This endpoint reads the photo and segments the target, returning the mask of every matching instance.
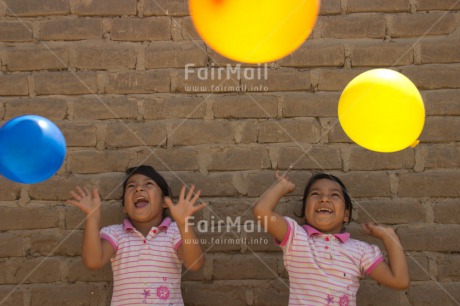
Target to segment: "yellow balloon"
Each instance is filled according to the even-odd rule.
[[[274,61],[291,53],[299,47],[307,38],[310,34],[316,21],[319,9],[319,0],[189,0],[190,14],[196,30],[206,43],[217,52],[226,57],[236,61],[248,63],[260,63]]]
[[[400,73],[389,69],[375,69],[363,73],[352,80],[346,87],[341,95],[338,107],[338,115],[341,126],[348,136],[359,145],[367,149],[379,152],[396,152],[418,144],[418,138],[422,131],[425,119],[425,110],[422,98],[416,86],[406,77]]]

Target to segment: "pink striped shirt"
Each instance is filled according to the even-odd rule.
[[[177,254],[177,249],[181,243],[181,237],[177,225],[166,217],[159,226],[152,228],[146,237],[136,230],[128,219],[125,219],[123,224],[109,226],[101,229],[100,234],[101,238],[106,239],[114,248],[116,253],[111,260],[114,283],[111,306],[131,305],[184,305],[181,293],[181,274],[182,264]]]
[[[365,274],[369,274],[384,258],[381,251],[377,246],[350,238],[350,233],[330,234],[323,234],[314,228],[307,225],[301,226],[293,219],[285,217],[288,223],[288,231],[283,241],[278,244],[282,247],[285,266],[289,274],[290,289],[289,300],[289,305],[330,305],[349,306],[356,305],[356,296],[359,286],[359,278]]]

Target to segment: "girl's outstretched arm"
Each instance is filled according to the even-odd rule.
[[[83,242],[82,249],[82,256],[84,264],[88,269],[99,269],[106,265],[115,252],[114,248],[108,241],[100,238],[99,233],[101,209],[101,201],[98,189],[94,187],[91,193],[87,188],[82,188],[77,186],[75,190],[70,192],[72,198],[65,202],[77,207],[86,215],[86,219]]]
[[[256,219],[260,220],[262,226],[267,229],[270,234],[278,241],[283,241],[288,230],[288,224],[281,214],[277,214],[274,210],[280,199],[286,194],[293,191],[295,189],[295,185],[289,181],[288,175],[280,175],[278,171],[276,173],[276,183],[265,191],[253,207],[253,213]]]
[[[195,205],[201,193],[201,189],[193,195],[195,187],[193,184],[185,197],[185,186],[182,187],[178,203],[175,206],[169,197],[165,197],[165,202],[178,227],[181,236],[182,242],[178,249],[178,257],[182,260],[185,267],[190,270],[195,271],[199,270],[204,264],[204,255],[201,246],[193,229],[191,226],[187,226],[187,219],[207,205],[202,203]]]
[[[409,287],[410,281],[407,262],[402,246],[398,237],[392,227],[386,227],[372,223],[363,224],[363,230],[368,234],[382,240],[388,255],[388,265],[385,261],[378,264],[370,274],[371,277],[379,283],[386,286],[394,289],[403,290],[407,289]]]

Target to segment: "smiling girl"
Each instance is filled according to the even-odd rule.
[[[274,211],[280,199],[286,194],[294,190],[295,186],[286,175],[280,175],[277,171],[276,176],[277,182],[264,193],[253,208],[254,216],[259,219],[282,248],[285,267],[289,274],[290,289],[289,305],[334,305],[345,306],[356,305],[356,296],[359,286],[359,278],[366,274],[381,284],[400,291],[409,287],[409,276],[407,264],[401,244],[393,229],[372,223],[363,224],[363,230],[368,234],[382,240],[388,255],[388,264],[384,259],[383,254],[377,246],[350,238],[350,234],[345,231],[344,225],[350,223],[352,211],[352,202],[345,185],[335,176],[322,173],[314,175],[308,183],[304,191],[302,211],[300,217],[305,218],[305,225],[301,226],[291,218],[284,217]]]
[[[86,188],[77,187],[69,193],[73,197],[66,202],[79,208],[87,215],[82,250],[83,262],[88,269],[101,269],[111,260],[113,273],[114,285],[111,305],[183,305],[180,286],[182,263],[188,270],[198,270],[203,266],[204,256],[193,229],[185,226],[187,218],[207,205],[203,203],[195,205],[202,191],[194,192],[193,184],[187,194],[183,186],[177,204],[172,204],[170,188],[162,176],[150,166],[141,165],[127,170],[123,185],[123,206],[127,217],[122,224],[105,227],[99,231],[101,214],[101,199],[97,187],[91,191]],[[168,208],[175,222],[165,216],[165,208]],[[183,244],[182,241],[191,241]]]

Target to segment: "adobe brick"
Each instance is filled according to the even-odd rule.
[[[320,37],[327,38],[378,38],[383,39],[385,35],[385,27],[386,25],[385,16],[381,15],[348,15],[346,16],[342,16],[320,17],[317,25]]]
[[[232,147],[228,148],[224,148],[210,149],[209,151],[211,155],[211,160],[208,166],[208,170],[213,171],[221,171],[228,170],[226,171],[239,170],[249,170],[254,169],[254,170],[267,168],[271,166],[268,150],[262,147]]]
[[[94,147],[97,141],[96,132],[96,126],[93,124],[73,124],[69,122],[59,122],[57,124],[64,136],[66,140],[66,145],[69,147]]]
[[[314,117],[337,116],[337,104],[341,95],[337,93],[319,92],[316,93],[290,93],[284,94],[283,106],[282,111],[283,117]]]
[[[150,122],[146,122],[124,123],[120,122],[112,123],[107,126],[105,144],[110,147],[116,147],[120,148],[123,147],[146,146],[144,145],[152,146],[165,145],[166,143],[167,136],[164,123],[152,121]]]
[[[400,301],[399,292],[395,290],[385,287],[375,283],[375,281],[370,282],[361,282],[357,295],[357,305],[387,306],[388,305],[400,305]]]
[[[57,227],[59,224],[59,212],[57,208],[35,207],[0,207],[0,228],[2,231],[7,230],[40,229]]]
[[[360,74],[365,71],[355,69],[351,70],[345,69],[333,69],[335,70],[327,69],[318,70],[318,75],[319,79],[318,84],[318,90],[323,91],[342,91],[350,81]]]
[[[416,5],[417,11],[434,10],[460,10],[460,3],[455,0],[439,0],[435,1],[429,0],[417,0]]]
[[[448,201],[442,202],[436,202],[433,206],[434,221],[437,223],[454,224],[460,224],[460,208],[458,204],[458,201],[454,200],[453,202]]]
[[[52,95],[59,94],[66,95],[89,94],[93,94],[97,93],[97,78],[95,72],[76,72],[72,73],[68,72],[43,72],[35,75],[35,91],[37,95]]]
[[[126,216],[123,210],[121,202],[121,187],[115,193],[110,195],[112,201],[116,193],[117,201],[105,202],[105,200],[109,194],[113,190],[113,186],[97,184],[101,192],[101,198],[103,199],[101,217],[101,227],[103,227],[115,224],[121,224]],[[64,210],[65,217],[65,228],[72,230],[80,230],[84,229],[86,216],[77,208],[67,204]],[[73,189],[76,185],[71,189],[65,190],[67,193],[67,198],[70,198],[69,191]],[[122,183],[122,178],[115,182],[121,186]],[[77,245],[80,249],[77,251],[81,252],[81,241]],[[78,234],[75,234],[74,238],[79,240]],[[90,183],[88,180],[83,183],[86,184]],[[112,187],[112,190],[108,189]],[[79,185],[82,186],[86,185]]]
[[[79,16],[115,16],[136,15],[137,11],[136,4],[137,6],[137,0],[127,0],[122,2],[115,0],[95,1],[79,0],[75,0],[75,13]]]
[[[71,282],[109,282],[113,281],[113,275],[111,267],[111,264],[108,264],[99,270],[90,270],[85,267],[81,258],[72,258],[67,262],[68,266],[68,269],[66,277],[66,281]]]
[[[355,208],[360,211],[357,220],[359,223],[376,222],[383,224],[401,224],[421,222],[426,222],[426,213],[422,204],[410,199],[396,199],[392,200],[382,199],[377,200],[362,200],[356,203]]]
[[[460,225],[457,224],[453,225],[425,224],[420,224],[416,225],[412,225],[407,227],[402,227],[398,228],[397,233],[405,250],[410,251],[425,251],[448,252],[457,252],[460,250],[460,246],[457,241],[457,238],[460,233]]]
[[[27,75],[14,74],[14,75],[8,74],[10,75],[0,75],[0,96],[27,96],[29,93],[29,87],[27,77]]]
[[[185,147],[176,147],[167,149],[159,148],[152,148],[139,151],[135,161],[131,160],[130,162],[130,166],[135,166],[142,163],[154,166],[156,170],[163,171],[179,170],[184,171],[195,171],[199,170],[198,156],[199,152],[195,148]]]
[[[225,301],[225,304],[230,305],[246,305],[246,286],[242,285],[242,281],[215,281],[211,282],[182,282],[182,289],[183,299],[192,305],[206,305],[211,301]]]
[[[11,201],[18,200],[20,195],[21,187],[20,183],[15,183],[7,179],[2,176],[0,176],[0,198],[4,201]]]
[[[277,164],[279,169],[302,169],[306,170],[311,169],[319,169],[323,170],[328,169],[342,169],[342,162],[340,150],[336,147],[326,146],[317,146],[301,148],[297,146],[288,147],[284,146],[279,149]]]
[[[193,69],[195,67],[204,67],[207,63],[207,56],[206,46],[200,42],[191,41],[175,42],[166,41],[162,42],[157,42],[147,47],[145,51],[145,66],[147,69],[162,68],[183,68],[187,65],[191,65],[189,69]]]
[[[237,92],[246,91],[241,85],[236,74],[233,75],[229,73],[229,76],[225,73],[219,78],[218,74],[212,76],[212,68],[207,67],[203,67],[198,70],[193,69],[172,73],[172,80],[171,91],[175,92],[193,94],[204,92],[212,92],[216,93],[225,92]]]
[[[410,280],[413,281],[424,281],[429,280],[431,279],[429,269],[429,261],[428,257],[422,254],[422,255],[413,254],[409,254],[408,258],[407,259],[409,271]]]
[[[107,291],[111,291],[111,289],[108,290],[103,284],[92,284],[78,283],[78,285],[72,284],[51,284],[47,285],[43,284],[37,284],[31,287],[30,292],[30,306],[53,305],[61,305],[64,303],[75,303],[85,305],[105,305],[110,304],[110,297]]]
[[[460,254],[441,254],[437,256],[436,262],[438,269],[438,280],[443,281],[460,281]]]
[[[329,142],[334,143],[352,143],[352,141],[346,134],[342,128],[338,119],[339,118],[326,118],[320,121],[323,127],[323,133],[326,133],[328,136]]]
[[[235,125],[233,122],[223,121],[219,120],[219,121],[206,122],[199,120],[189,120],[178,123],[173,126],[173,133],[168,137],[172,139],[174,145],[188,145],[211,144],[215,143],[228,144],[234,143]]]
[[[362,66],[369,67],[383,67],[388,66],[390,67],[408,65],[413,63],[413,52],[410,44],[400,43],[392,43],[380,42],[378,43],[365,43],[355,44],[352,49],[352,67],[358,67]]]
[[[32,200],[40,200],[61,201],[66,201],[69,197],[69,191],[74,189],[76,185],[83,186],[89,184],[89,178],[71,176],[64,179],[61,177],[54,176],[47,180],[38,184],[31,185],[28,191],[29,195]],[[58,213],[57,209],[53,207],[52,211]],[[45,228],[52,227],[53,226],[48,226]]]
[[[236,127],[236,133],[235,137],[236,143],[251,144],[257,142],[257,135],[258,133],[257,128],[256,121],[251,121],[247,120],[249,121],[239,121]]]
[[[121,44],[110,44],[106,43],[104,44],[89,44],[78,46],[75,51],[76,55],[75,64],[75,68],[83,70],[99,70],[122,69],[132,69],[136,67],[137,51],[133,45]]]
[[[213,101],[213,110],[215,118],[270,118],[277,117],[278,107],[277,97],[271,96],[255,94],[249,95],[233,95],[211,96],[209,101]]]
[[[281,67],[326,67],[331,66],[340,67],[344,65],[345,61],[345,49],[342,44],[318,42],[307,40],[301,47],[291,54],[285,57],[278,62]]]
[[[170,185],[174,196],[178,196],[184,183],[189,184],[193,183],[197,188],[202,190],[201,196],[206,197],[210,197],[217,196],[222,197],[229,196],[233,196],[237,194],[237,190],[233,184],[233,173],[210,173],[206,175],[198,173],[186,172],[177,172],[173,173],[169,172],[164,174],[166,180]]]
[[[184,0],[144,0],[144,16],[185,16],[189,15],[188,6],[188,2]]]
[[[97,176],[97,186],[99,186],[101,197],[104,200],[120,200],[122,197],[122,185],[125,174],[120,172],[116,172],[114,173],[107,173],[101,174]],[[120,219],[123,214],[120,215],[119,211],[116,209],[120,206],[114,205],[115,209],[112,209],[109,214],[108,212],[106,217],[110,217],[110,220],[115,220],[115,223],[121,223],[122,219]],[[109,224],[114,224],[113,222]]]
[[[26,303],[25,300],[25,296],[27,289],[25,291],[23,287],[16,285],[4,285],[0,286],[0,301],[2,301],[2,306],[12,306],[23,305]]]
[[[389,34],[392,38],[403,37],[415,37],[433,35],[445,35],[450,33],[455,30],[456,26],[455,16],[452,14],[446,14],[439,12],[431,12],[433,13],[401,14],[393,15],[389,16]]]
[[[172,37],[174,41],[187,40],[199,41],[202,40],[202,39],[196,31],[192,21],[190,17],[176,17],[172,19]]]
[[[32,25],[30,22],[8,21],[0,21],[0,41],[13,42],[24,42],[33,40],[33,34]]]
[[[216,255],[214,258],[213,279],[219,280],[232,279],[276,279],[278,276],[278,260],[281,254],[276,256],[265,254],[260,254],[258,258],[253,254],[247,254],[236,256],[224,254],[220,255]],[[236,265],[240,269],[233,269]]]
[[[146,120],[165,119],[177,119],[181,118],[196,119],[201,119],[205,117],[206,113],[206,106],[205,97],[199,96],[167,95],[159,94],[157,95],[148,96],[143,102],[144,104],[144,117]]]
[[[390,184],[390,179],[388,173],[379,172],[375,172],[366,171],[362,172],[353,172],[341,174],[336,174],[344,183],[347,187],[352,198],[369,197],[383,197],[391,195]]]
[[[422,95],[424,102],[427,115],[431,116],[436,115],[460,115],[460,103],[456,103],[456,99],[460,94],[460,89],[454,89],[452,90],[446,90],[424,91],[423,90]]]
[[[98,96],[85,96],[74,100],[73,107],[73,116],[75,120],[96,120],[119,119],[136,119],[138,110],[137,101],[126,96],[104,96],[100,95]]]
[[[285,142],[297,142],[318,143],[320,139],[320,133],[321,127],[317,120],[310,118],[294,118],[296,119],[271,120],[260,122],[259,127],[258,142],[262,143]]]
[[[56,19],[44,21],[39,24],[39,32],[40,40],[61,40],[66,41],[90,39],[94,39],[101,38],[103,32],[101,19],[92,18],[90,19]]]
[[[21,236],[14,234],[6,232],[2,232],[0,235],[0,245],[2,246],[0,249],[0,258],[9,257],[20,257],[24,255],[24,250],[23,252],[24,244],[23,239]]]
[[[392,13],[397,12],[410,12],[410,5],[408,0],[395,0],[390,2],[385,0],[372,1],[360,0],[349,0],[347,4],[347,13],[370,12],[377,12],[379,13],[384,12],[388,12]]]
[[[448,39],[450,40],[442,39],[425,39],[420,42],[421,54],[421,63],[456,63],[460,62],[460,56],[459,52],[454,51],[460,49],[460,39]]]
[[[339,0],[331,0],[329,1],[325,1],[320,4],[320,10],[319,15],[336,15],[341,13],[341,1]]]
[[[376,170],[405,169],[403,168],[409,169],[414,167],[415,163],[415,153],[413,149],[408,149],[393,153],[389,154],[383,154],[365,149],[361,147],[355,146],[351,148],[351,153],[349,159],[349,166],[350,170]]]
[[[428,117],[425,122],[425,126],[420,137],[420,140],[422,143],[427,142],[435,143],[450,142],[458,141],[460,138],[458,131],[460,127],[460,118],[453,116],[446,116],[442,117]]]
[[[256,72],[254,72],[254,79],[246,79],[243,74],[241,77],[241,84],[248,87],[244,89],[250,92],[255,91],[303,91],[311,89],[310,73],[307,71],[299,71],[292,69],[285,68],[280,70],[269,70],[267,79],[264,79],[262,71],[262,77],[259,79]]]
[[[460,188],[451,182],[455,182],[460,178],[460,174],[455,172],[424,172],[422,173],[413,173],[401,174],[399,180],[398,195],[404,197],[456,197],[460,195]]]
[[[108,76],[108,83],[105,88],[105,93],[112,94],[112,93],[119,94],[149,93],[164,92],[169,92],[171,82],[169,72],[165,70],[157,70],[155,71],[130,71],[114,73],[110,73]]]
[[[46,70],[57,70],[67,68],[69,56],[68,48],[60,47],[43,48],[41,47],[16,47],[12,48],[8,48],[4,49],[2,60],[8,71],[23,71]]]
[[[250,197],[255,197],[259,196],[269,188],[275,181],[275,171],[260,171],[256,173],[249,173],[245,179],[248,191],[247,196]],[[288,174],[291,180],[297,187],[290,195],[295,197],[303,194],[303,190],[308,180],[311,176],[311,172],[305,171],[290,171]]]
[[[416,66],[410,66],[401,70],[402,73],[406,76],[416,85],[418,89],[425,89],[460,88],[460,67],[451,66],[447,65],[435,64],[426,64],[428,65]]]
[[[23,258],[19,259],[14,258],[10,258],[6,261],[0,262],[0,268],[3,272],[0,276],[0,284],[8,284],[29,283],[50,283],[60,281],[60,259],[49,257],[39,258],[27,259]],[[33,271],[33,273],[29,272]]]
[[[154,18],[131,18],[113,19],[111,27],[111,39],[117,41],[147,41],[170,40],[171,36],[171,23],[170,18],[162,17],[158,17]]]
[[[275,244],[274,237],[269,234],[264,232],[263,228],[262,231],[263,232],[245,233],[244,238],[245,238],[244,243],[246,247],[249,252],[282,252],[279,246]],[[248,213],[252,215],[251,211]]]
[[[20,1],[10,0],[4,0],[4,2],[7,7],[7,16],[20,17],[38,16],[57,15],[68,15],[70,12],[70,8],[69,1],[63,0],[43,0],[39,1],[33,0],[24,0]]]
[[[87,174],[91,174],[109,172],[124,172],[128,167],[130,160],[134,159],[137,155],[135,151],[106,150],[102,151],[92,150],[80,150],[68,152],[67,163],[67,167],[72,173]]]
[[[10,119],[24,114],[31,113],[44,117],[50,120],[60,120],[64,119],[67,115],[67,104],[65,100],[60,98],[51,98],[45,97],[47,98],[19,99],[6,100],[5,107],[5,119]]]
[[[460,156],[460,147],[455,147],[439,145],[434,145],[430,146],[424,146],[420,149],[420,153],[423,158],[424,169],[429,169],[450,168],[456,168],[460,167],[460,159],[457,157]]]
[[[30,235],[30,247],[27,252],[34,256],[81,256],[81,247],[83,239],[83,231],[64,231],[54,230],[35,232]]]
[[[221,219],[226,220],[227,217],[231,218],[232,222],[236,221],[239,218],[241,224],[248,220],[254,220],[252,213],[251,208],[254,203],[254,199],[243,198],[245,197],[225,198],[222,197],[218,198],[202,199],[208,204],[211,214],[210,212],[211,217],[213,216],[217,225],[217,220]],[[241,227],[241,231],[243,231],[243,227]]]
[[[429,281],[431,282],[415,283],[411,286],[407,292],[407,294],[409,301],[412,305],[436,305],[455,306],[460,299],[460,290],[458,290],[460,282],[441,282]],[[456,300],[454,302],[451,297],[452,297]]]

